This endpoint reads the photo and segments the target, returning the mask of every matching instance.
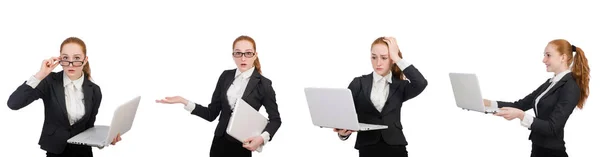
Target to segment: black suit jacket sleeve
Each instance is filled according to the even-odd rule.
[[[579,88],[575,81],[569,81],[564,84],[563,88],[560,89],[558,101],[553,110],[550,114],[548,120],[544,120],[537,118],[535,118],[530,128],[533,131],[531,132],[540,133],[545,136],[558,137],[561,133],[564,127],[567,120],[573,111],[577,104],[579,100],[580,94]]]
[[[35,87],[37,88],[32,88],[32,87],[26,84],[26,82],[25,82],[16,89],[10,96],[7,103],[9,108],[13,110],[18,110],[28,105],[34,101],[38,99],[43,97],[48,94],[49,86],[48,80],[44,79],[40,81],[40,83]]]
[[[94,127],[96,118],[102,99],[102,95],[100,87],[96,86],[93,91],[94,95],[92,99],[93,99],[93,105],[94,109],[92,109],[92,114],[91,112],[90,118],[86,124],[86,128],[89,128]]]
[[[221,111],[222,108],[221,103],[221,96],[222,85],[224,82],[225,75],[226,71],[224,71],[219,78],[219,79],[216,86],[212,96],[211,103],[207,106],[209,107],[205,107],[201,105],[195,104],[196,106],[192,112],[190,113],[196,115],[203,118],[204,119],[211,122],[215,120],[219,115]]]
[[[411,65],[406,68],[405,68],[403,72],[404,74],[410,81],[404,88],[405,93],[404,91],[403,101],[406,101],[415,97],[422,93],[428,84],[427,80],[424,77],[414,66],[415,65]]]
[[[265,108],[266,112],[267,112],[269,121],[264,130],[268,132],[270,136],[269,141],[271,141],[274,135],[277,131],[281,125],[281,121],[280,114],[278,110],[278,106],[276,102],[276,95],[270,81],[265,81],[267,82],[263,84],[265,86],[263,86],[265,93],[261,103],[262,103]]]
[[[533,108],[534,102],[535,104],[536,95],[539,95],[540,92],[544,92],[541,90],[545,90],[546,89],[542,87],[546,87],[550,84],[547,83],[543,83],[545,84],[540,85],[540,87],[525,97],[521,99],[514,102],[511,102],[497,101],[498,105],[498,108],[507,107],[511,107],[520,109],[524,111],[526,111],[532,108]]]

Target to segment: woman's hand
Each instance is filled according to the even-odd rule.
[[[171,104],[180,103],[186,105],[188,104],[188,100],[185,99],[185,98],[178,96],[173,96],[171,97],[165,97],[164,99],[156,100],[156,103]]]
[[[397,43],[396,39],[393,37],[385,37],[384,41],[386,42],[388,46],[389,52],[388,52],[390,57],[394,62],[398,62],[401,58],[400,55],[400,51],[398,46]]]
[[[354,131],[343,129],[334,128],[333,131],[338,133],[339,135],[344,136],[348,136],[352,134],[353,131],[354,133]]]
[[[262,136],[254,136],[244,141],[243,147],[251,151],[255,151],[260,146],[264,143],[264,140]]]
[[[491,101],[487,99],[483,99],[484,105],[486,107],[491,107]]]
[[[113,140],[111,143],[113,145],[115,145],[117,142],[121,141],[120,133],[118,134],[117,135]]]
[[[39,80],[41,80],[45,78],[48,75],[58,66],[60,62],[58,57],[51,57],[51,58],[44,60],[43,61],[40,70],[36,73],[34,77],[35,77]]]
[[[498,116],[502,116],[503,117],[507,120],[512,120],[516,118],[518,118],[522,121],[525,113],[521,110],[516,108],[510,107],[502,107],[499,112],[495,113],[494,115]]]

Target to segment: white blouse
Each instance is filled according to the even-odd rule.
[[[69,123],[72,125],[83,117],[85,113],[84,96],[82,89],[82,85],[84,80],[84,75],[75,80],[70,80],[68,76],[63,71],[63,86],[65,89],[65,100]],[[31,87],[36,88],[42,80],[39,80],[32,75],[29,80],[25,83]]]

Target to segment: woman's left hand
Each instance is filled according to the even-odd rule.
[[[503,117],[507,120],[512,120],[516,118],[518,118],[521,120],[523,119],[525,112],[521,110],[516,108],[510,107],[502,107],[499,112],[495,113],[494,115],[498,116],[502,116]]]
[[[251,151],[255,151],[257,149],[264,143],[264,138],[263,140],[262,136],[256,136],[251,138],[250,138],[244,141],[243,147]]]
[[[117,142],[121,141],[120,133],[118,134],[117,135],[113,140],[111,143],[113,145],[115,145]]]
[[[400,52],[396,39],[393,37],[385,37],[384,41],[386,42],[388,46],[389,52],[388,52],[390,57],[394,62],[398,62],[401,58],[399,52],[400,54]]]

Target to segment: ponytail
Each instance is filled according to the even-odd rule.
[[[82,70],[88,80],[91,80],[91,71],[90,67],[89,63],[90,64],[88,60],[87,63],[84,65],[83,70]]]
[[[392,76],[400,80],[405,80],[405,76],[404,76],[403,72],[395,62],[392,66],[391,70],[392,72]],[[398,53],[400,58],[402,58],[402,53],[399,51]]]
[[[258,56],[256,56],[256,58],[253,64],[255,68],[258,72],[260,74],[262,74],[261,67]]]
[[[574,76],[577,83],[580,89],[580,96],[579,101],[577,105],[578,108],[582,109],[586,100],[589,95],[590,69],[588,63],[588,61],[582,49],[578,47],[574,46],[572,46],[574,52],[576,52],[574,59],[572,70],[572,75]]]

